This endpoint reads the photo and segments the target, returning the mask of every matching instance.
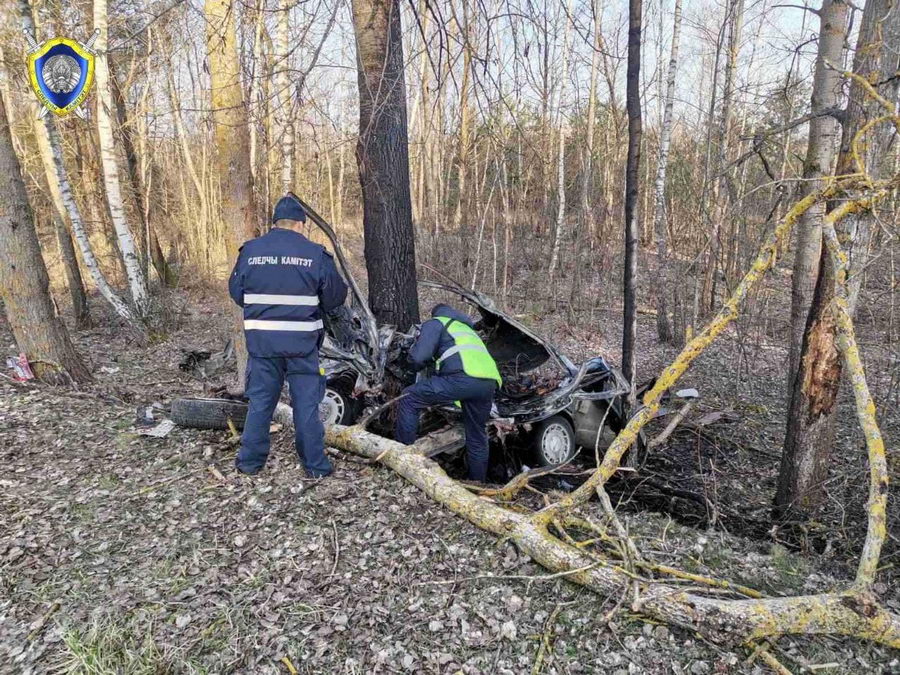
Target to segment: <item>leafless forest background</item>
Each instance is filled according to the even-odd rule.
[[[412,196],[419,261],[497,297],[514,310],[540,314],[563,311],[572,326],[592,327],[598,314],[620,307],[622,242],[621,219],[627,125],[624,109],[624,5],[573,1],[543,4],[506,2],[403,5]],[[654,312],[656,294],[666,295],[676,342],[710,310],[713,298],[732,288],[765,237],[792,201],[802,180],[817,22],[811,13],[766,2],[735,5],[703,2],[684,7],[663,215],[672,277],[659,285],[654,180],[657,168],[672,32],[672,8],[649,2],[645,11],[641,100],[645,116],[639,206],[641,311]],[[220,217],[221,194],[214,159],[204,14],[192,3],[113,3],[110,7],[110,65],[114,83],[118,164],[126,187],[123,204],[151,278],[156,275],[144,253],[149,233],[155,235],[183,285],[218,280],[230,269]],[[247,105],[258,224],[265,223],[274,199],[288,184],[331,220],[348,247],[360,254],[361,202],[354,157],[358,129],[352,23],[344,3],[245,3],[234,4],[242,84]],[[878,398],[888,404],[896,403],[894,200],[882,206],[867,256],[859,314],[866,327],[866,357],[879,365]],[[105,200],[96,132],[88,121],[71,118],[59,125],[75,197],[104,274],[119,288],[127,284]],[[15,29],[5,35],[6,94],[54,287],[61,289],[65,278],[55,240],[54,217],[32,128],[35,103],[24,92],[23,40]],[[740,367],[750,367],[755,349],[783,342],[788,327],[790,257],[779,264],[780,276],[753,298],[742,320],[750,349]],[[44,2],[38,12],[41,36],[90,33],[90,7]],[[898,152],[892,141],[880,160],[896,167]],[[846,67],[852,60],[852,35],[841,55]],[[713,267],[717,273],[704,289],[704,274]]]

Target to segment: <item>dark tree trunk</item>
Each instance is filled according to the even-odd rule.
[[[776,516],[798,518],[810,515],[825,498],[824,483],[833,446],[836,405],[842,374],[842,362],[838,354],[833,300],[835,296],[835,281],[831,263],[823,245],[815,288],[806,324],[797,372],[794,376],[775,506]],[[868,0],[863,12],[853,70],[878,85],[878,92],[891,102],[897,96],[896,65],[896,52],[892,47],[900,42],[900,14],[893,5],[893,0]],[[850,149],[852,138],[870,120],[885,113],[854,80],[850,88],[849,101],[835,173],[841,175],[856,171]],[[843,220],[838,226],[839,233],[852,249],[851,275],[860,271],[866,258],[871,230],[871,214],[863,213]],[[870,131],[860,153],[870,176],[877,179],[880,175],[879,156],[888,145],[891,129],[887,123]],[[850,312],[854,310],[853,293],[851,287]]]
[[[357,161],[364,204],[364,244],[369,286],[369,302],[378,321],[406,330],[419,320],[414,236],[410,195],[407,122],[399,0],[353,0],[352,7],[358,54],[358,82],[360,102],[360,130],[357,151]]]
[[[32,363],[36,375],[44,380],[65,382],[69,378],[77,382],[91,381],[90,374],[74,346],[50,296],[48,275],[42,256],[20,166],[14,150],[4,103],[0,97],[0,219],[0,295],[18,347]]]
[[[819,264],[820,274],[815,287],[801,349],[801,362],[793,380],[784,449],[782,457],[775,501],[777,516],[796,518],[811,512],[822,499],[824,482],[834,437],[834,426],[831,421],[837,398],[837,385],[840,381],[842,365],[835,339],[836,318],[833,313],[834,279],[827,251],[823,245]]]
[[[629,0],[629,24],[626,105],[628,117],[628,143],[624,215],[625,221],[625,243],[623,331],[622,350],[622,368],[624,376],[633,384],[635,376],[636,292],[638,231],[637,212],[639,189],[639,174],[642,128],[640,96],[640,50],[642,15],[642,0]]]
[[[73,306],[73,311],[77,328],[82,329],[90,326],[91,322],[86,293],[71,234],[60,216],[55,214],[54,222],[62,260],[65,268],[68,286]]]

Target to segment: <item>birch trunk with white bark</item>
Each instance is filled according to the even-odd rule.
[[[97,99],[97,127],[103,176],[109,210],[123,260],[133,305],[137,315],[144,318],[150,314],[150,297],[146,276],[142,268],[132,231],[128,223],[121,192],[112,119],[113,111],[107,50],[108,38],[107,0],[93,0],[93,15],[94,29],[100,31],[94,46],[96,52],[95,67],[95,87]]]
[[[81,214],[72,192],[64,162],[64,158],[55,120],[47,115],[42,123],[36,122],[33,126],[52,201],[62,217],[68,217],[75,240],[81,253],[82,261],[101,295],[119,316],[142,333],[143,329],[139,320],[127,305],[112,288],[103,273],[91,247]],[[20,0],[19,5],[22,29],[35,36],[35,26],[32,15],[32,9],[28,0]]]
[[[562,109],[565,100],[566,90],[566,82],[568,77],[569,43],[571,26],[572,2],[568,0],[566,12],[566,26],[563,37],[562,61],[560,71],[557,103],[559,122],[559,138],[557,162],[557,217],[549,269],[549,277],[552,285],[558,263],[561,240],[565,235],[565,217],[566,201],[565,178],[565,153],[566,133],[565,120]]]
[[[682,12],[682,0],[675,0],[671,48],[664,101],[664,108],[660,133],[658,160],[654,190],[655,198],[654,225],[658,258],[658,283],[656,289],[657,335],[660,342],[672,342],[673,335],[668,316],[667,295],[671,281],[669,272],[665,194],[666,178],[672,129],[674,99]]]
[[[280,184],[282,194],[293,190],[294,150],[294,133],[292,121],[293,96],[291,92],[289,35],[290,27],[290,9],[294,3],[290,0],[282,0],[279,8],[274,47],[274,59],[276,64],[275,85],[277,94],[276,133],[276,140],[279,144],[280,170]]]
[[[47,140],[47,148],[42,150],[42,161],[47,162],[46,152],[49,152],[54,172],[57,177],[61,201],[72,227],[72,231],[84,265],[101,295],[110,305],[117,314],[143,335],[144,329],[140,318],[134,314],[127,304],[116,292],[108,282],[92,249],[84,223],[71,189],[64,163],[63,153],[54,120],[45,117]]]

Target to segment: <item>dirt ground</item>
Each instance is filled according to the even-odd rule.
[[[212,294],[179,294],[173,326],[144,349],[113,328],[98,301],[93,305],[100,327],[74,335],[80,349],[91,358],[97,382],[80,390],[16,384],[0,377],[0,664],[1,673],[366,673],[370,672],[483,673],[692,673],[766,672],[745,648],[723,649],[685,631],[655,624],[625,609],[609,614],[621,598],[602,598],[548,574],[530,560],[438,506],[390,471],[337,458],[335,476],[317,483],[304,478],[286,432],[277,433],[270,465],[256,478],[239,477],[231,467],[235,450],[226,433],[178,429],[162,440],[134,435],[136,408],[204,390],[204,385],[177,369],[182,349],[221,349],[228,331]],[[842,424],[835,476],[829,491],[836,506],[806,540],[785,540],[766,520],[776,478],[784,411],[783,353],[737,331],[701,360],[683,383],[701,390],[705,399],[695,418],[712,411],[731,410],[730,416],[700,432],[681,431],[649,470],[662,481],[702,494],[716,513],[717,525],[709,529],[707,508],[640,485],[618,489],[623,521],[645,554],[670,565],[739,582],[771,595],[824,591],[850,578],[865,490],[864,460],[850,422]],[[831,673],[900,672],[900,654],[850,640],[782,638],[773,646],[779,659],[794,671],[812,663]],[[601,331],[573,328],[559,315],[537,320],[524,309],[522,319],[557,337],[574,357],[601,352],[616,357],[614,316],[600,316]],[[893,611],[900,611],[900,589],[891,570],[897,559],[897,488],[892,489],[892,535],[883,560],[886,569],[877,589]],[[640,320],[640,371],[648,377],[674,352],[655,343],[652,316]],[[881,416],[889,442],[898,438],[896,412]],[[12,336],[0,327],[0,345],[12,354]]]

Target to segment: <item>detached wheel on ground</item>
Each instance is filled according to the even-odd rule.
[[[324,396],[319,408],[320,417],[325,427],[336,424],[345,425],[352,425],[358,420],[362,410],[362,401],[352,396],[354,382],[348,377],[338,377],[328,381]]]
[[[228,429],[229,418],[237,429],[242,429],[247,415],[248,407],[247,402],[225,399],[203,398],[180,398],[173,401],[171,405],[170,417],[178,426],[202,429]]]
[[[532,447],[538,463],[542,466],[554,466],[563,464],[574,456],[576,448],[575,433],[572,425],[567,418],[561,415],[555,415],[538,423],[535,427],[532,440]]]

